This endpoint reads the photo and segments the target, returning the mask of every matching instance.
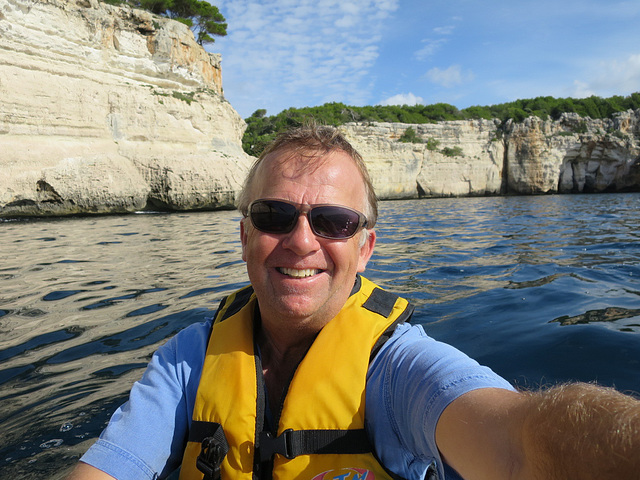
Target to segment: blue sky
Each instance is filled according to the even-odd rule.
[[[211,0],[228,20],[228,35],[207,46],[207,50],[222,54],[222,69],[225,97],[244,119],[262,107],[272,116],[289,107],[317,106],[327,102],[341,102],[351,105],[450,103],[460,108],[476,105],[489,105],[538,96],[571,97],[626,95],[640,90],[640,1],[591,0],[226,0]]]

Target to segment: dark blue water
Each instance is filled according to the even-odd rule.
[[[240,252],[237,212],[216,212],[7,222],[0,223],[0,429],[0,478],[61,478],[97,436],[159,345],[184,327],[213,313],[221,297],[247,282]],[[524,389],[573,380],[593,381],[629,392],[640,391],[640,194],[594,195],[446,199],[382,202],[377,249],[365,275],[378,283],[411,299],[417,306],[414,321],[422,323],[431,336],[453,344]]]

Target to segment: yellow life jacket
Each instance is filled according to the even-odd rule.
[[[260,360],[254,347],[254,318],[257,302],[251,286],[240,290],[223,300],[214,320],[195,402],[192,423],[181,469],[180,480],[201,480],[205,471],[206,479],[260,479],[265,478],[315,480],[367,480],[397,478],[383,468],[376,459],[364,428],[366,375],[370,361],[398,324],[412,316],[413,308],[406,300],[383,290],[359,275],[351,295],[339,313],[320,331],[306,355],[296,369],[276,419],[277,432],[264,431],[265,393]]]

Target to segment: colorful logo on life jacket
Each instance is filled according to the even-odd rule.
[[[360,468],[342,468],[324,472],[312,478],[311,480],[375,480],[375,476],[374,473],[368,470]]]

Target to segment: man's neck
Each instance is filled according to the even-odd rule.
[[[279,408],[290,382],[297,367],[304,357],[315,339],[317,332],[305,335],[301,332],[296,336],[289,332],[287,336],[271,334],[268,329],[260,327],[257,339],[261,354],[262,369],[271,407],[276,412]]]

